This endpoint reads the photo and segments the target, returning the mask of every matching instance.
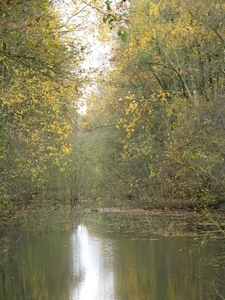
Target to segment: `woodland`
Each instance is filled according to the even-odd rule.
[[[31,200],[55,199],[73,204],[90,200],[100,205],[122,206],[129,203],[137,207],[147,207],[175,202],[177,206],[193,200],[195,207],[214,206],[225,210],[225,24],[224,20],[225,4],[223,0],[171,0],[93,1],[2,0],[0,6],[0,213],[5,216],[18,209]],[[103,48],[110,45],[110,53],[101,59],[98,67],[86,67],[85,62],[92,48],[91,34]],[[69,6],[66,14],[59,8]]]

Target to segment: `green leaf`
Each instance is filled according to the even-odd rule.
[[[111,24],[112,26],[114,19],[111,18],[108,22],[110,26]]]
[[[110,4],[110,1],[108,1],[106,2],[107,8],[108,11],[112,11]]]
[[[127,34],[125,29],[119,29],[117,33],[119,37],[120,37],[122,41],[126,41],[127,39]]]

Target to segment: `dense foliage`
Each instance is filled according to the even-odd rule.
[[[53,170],[59,170],[66,161],[66,157],[71,150],[70,140],[75,114],[75,103],[77,96],[77,83],[72,74],[77,65],[76,59],[78,55],[74,44],[67,45],[66,29],[60,21],[56,13],[47,1],[38,1],[34,0],[26,1],[11,0],[13,1],[1,1],[0,8],[0,131],[0,170],[1,174],[0,181],[0,205],[3,209],[11,206],[13,201],[24,201],[43,189],[53,174]]]
[[[77,17],[76,22],[63,21],[47,1],[29,1],[5,0],[0,3],[1,24],[0,71],[0,171],[1,207],[8,207],[16,200],[24,201],[36,193],[46,197],[52,196],[61,199],[69,199],[73,203],[81,197],[94,199],[109,198],[113,204],[120,203],[120,199],[148,201],[152,199],[192,199],[201,204],[215,204],[224,202],[225,132],[224,79],[225,73],[224,60],[225,42],[224,19],[225,5],[222,0],[213,1],[141,1],[110,1],[72,2],[75,6],[71,16],[64,16],[64,20]],[[100,47],[105,42],[112,48],[111,55],[95,59],[103,64],[99,69],[81,64],[90,33]],[[79,93],[86,102],[88,111],[83,115],[77,115],[76,104]],[[89,15],[91,24],[96,26],[96,31],[87,27]],[[78,84],[78,78],[83,81],[82,89]],[[79,45],[83,40],[85,46]]]
[[[104,140],[101,144],[99,163],[103,172],[99,183],[103,192],[110,188],[112,194],[142,199],[151,197],[158,198],[196,199],[199,203],[209,204],[223,202],[225,182],[224,173],[225,138],[224,125],[225,108],[224,103],[224,89],[225,71],[224,66],[225,32],[223,17],[225,10],[225,5],[223,0],[213,1],[145,1],[137,0],[131,2],[128,35],[125,41],[118,44],[111,60],[113,67],[104,78],[99,78],[99,93],[89,98],[98,98],[88,113],[89,126],[98,127],[91,135],[97,136],[94,141],[102,135]],[[114,129],[110,128],[109,134],[105,136],[104,132],[110,124],[116,124]]]

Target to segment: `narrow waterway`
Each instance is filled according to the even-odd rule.
[[[64,216],[60,221],[54,218],[47,223],[43,220],[35,221],[32,226],[12,228],[6,232],[0,232],[4,236],[2,248],[0,268],[0,299],[9,300],[153,300],[182,300],[221,299],[225,298],[224,269],[215,259],[221,254],[223,250],[217,241],[210,240],[201,251],[201,239],[192,237],[167,237],[152,235],[142,238],[134,232],[125,234],[119,230],[109,230],[104,217],[99,214],[91,214],[87,217]]]

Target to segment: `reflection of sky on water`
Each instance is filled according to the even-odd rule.
[[[113,259],[113,245],[111,240],[107,239],[101,239],[91,235],[84,225],[79,225],[76,231],[72,235],[73,262],[72,271],[74,281],[71,287],[71,300],[115,300],[114,280]]]

